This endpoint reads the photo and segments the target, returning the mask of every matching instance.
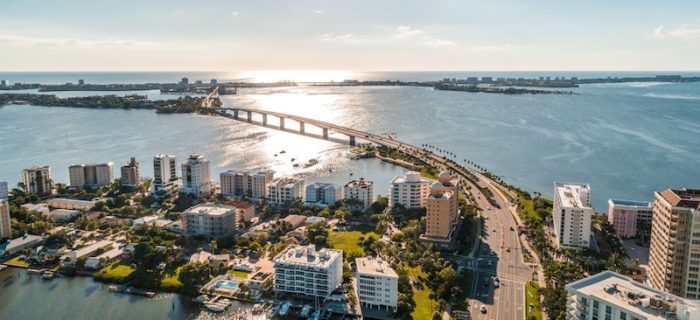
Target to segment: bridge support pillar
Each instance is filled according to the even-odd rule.
[[[234,119],[239,119],[239,110],[234,110]]]
[[[280,129],[285,129],[285,125],[284,121],[285,119],[280,117]]]
[[[300,133],[303,134],[305,133],[305,123],[303,122],[299,122],[300,126]]]
[[[263,112],[262,116],[262,120],[263,126],[267,126],[267,114],[264,114]]]
[[[351,146],[355,146],[356,144],[356,140],[355,136],[349,136],[349,145]]]
[[[251,123],[252,121],[252,113],[250,110],[247,114],[247,122]]]
[[[323,139],[328,140],[328,128],[324,128],[322,129],[323,131]]]

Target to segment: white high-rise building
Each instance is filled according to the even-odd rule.
[[[322,206],[326,206],[334,203],[342,199],[342,190],[340,187],[330,183],[326,183],[316,182],[317,183],[310,184],[306,186],[306,196],[305,200],[307,204],[316,204]]]
[[[9,196],[9,192],[8,183],[4,181],[0,181],[0,200],[7,200]]]
[[[49,166],[39,167],[35,166],[30,168],[22,170],[22,181],[24,185],[24,189],[26,193],[31,194],[42,194],[51,193],[53,184],[51,176],[51,170]]]
[[[199,195],[210,193],[213,189],[210,173],[210,165],[209,160],[205,159],[202,155],[194,154],[189,157],[182,165],[182,191],[185,193]]]
[[[153,187],[154,193],[172,187],[170,186],[175,186],[178,181],[176,162],[176,156],[172,155],[159,154],[154,157],[154,174]]]
[[[94,188],[109,185],[114,181],[113,162],[106,162],[108,163],[90,164],[74,164],[69,167],[69,171],[70,187],[87,187]]]
[[[566,319],[585,320],[685,320],[693,320],[700,319],[700,305],[697,301],[687,300],[669,293],[644,285],[630,278],[611,271],[605,271],[580,280],[570,283],[565,286],[567,292],[566,307]]]
[[[9,209],[9,203],[4,199],[0,199],[0,239],[5,238],[12,238],[11,225],[11,219]]]
[[[271,203],[280,205],[287,202],[304,201],[304,180],[290,177],[280,177],[282,178],[277,178],[267,184],[267,200]]]
[[[344,200],[346,200],[345,206],[352,210],[357,210],[364,211],[368,209],[374,200],[373,187],[373,181],[365,180],[363,177],[358,180],[353,180],[346,183],[343,189],[344,194],[343,196]],[[347,201],[351,199],[358,200],[356,205],[349,205]]]
[[[324,248],[318,251],[316,250],[314,245],[304,246],[298,246],[292,245],[273,258],[273,267],[275,272],[274,291],[278,293],[300,294],[311,297],[327,298],[342,283],[343,251]]]
[[[398,176],[392,180],[389,190],[388,198],[390,207],[394,207],[398,204],[402,205],[407,208],[420,208],[426,206],[426,200],[430,190],[431,180],[422,178],[420,172],[410,171],[404,176]]]
[[[390,309],[396,310],[398,297],[398,275],[390,266],[387,262],[383,261],[379,258],[365,257],[367,258],[356,258],[355,263],[357,270],[357,280],[356,287],[361,305],[372,308],[391,310]]]
[[[552,211],[556,243],[557,247],[576,248],[586,248],[590,246],[591,226],[591,219],[594,212],[590,205],[590,186],[586,184],[569,184],[555,183],[553,207]]]
[[[256,199],[261,199],[266,197],[267,190],[266,185],[273,180],[274,172],[270,170],[265,170],[252,174],[245,171],[238,171],[230,170],[220,174],[220,178],[221,194],[228,196],[244,196]]]

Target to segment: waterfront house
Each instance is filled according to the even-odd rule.
[[[13,255],[21,252],[28,248],[32,248],[42,243],[45,239],[40,236],[26,234],[21,237],[13,239],[5,243],[4,250],[0,250],[2,252],[7,256]]]

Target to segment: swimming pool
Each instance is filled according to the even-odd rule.
[[[235,289],[238,285],[238,283],[234,281],[224,280],[220,280],[215,283],[213,287],[216,289]]]

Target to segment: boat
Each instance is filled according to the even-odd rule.
[[[296,162],[293,166],[293,167],[298,168],[300,165],[297,163]]]
[[[304,317],[308,317],[310,312],[311,312],[312,308],[310,305],[305,305],[302,309],[300,313],[300,316],[306,318]]]
[[[226,306],[218,304],[212,303],[208,303],[204,305],[211,311],[214,312],[221,312],[225,311],[226,307]]]
[[[295,158],[291,158],[291,162],[294,162],[296,159]]]
[[[281,154],[283,154],[287,152],[285,150],[281,150],[280,153]]]
[[[230,306],[232,304],[231,300],[230,300],[226,298],[219,300],[219,303],[226,306]]]
[[[316,159],[311,159],[303,166],[306,168],[310,167],[317,164],[318,162],[318,160]]]
[[[207,295],[200,295],[192,299],[193,302],[199,303],[203,303],[209,299]]]
[[[6,269],[8,267],[4,265],[0,265],[0,271],[2,271]]]
[[[274,153],[274,157],[277,157],[279,155],[275,154]]]
[[[291,306],[291,302],[285,302],[280,308],[279,312],[277,313],[281,316],[285,316],[288,312]]]
[[[321,316],[321,310],[318,310],[312,314],[307,320],[319,320]]]
[[[55,277],[55,273],[51,271],[47,270],[42,273],[42,279],[46,280],[50,280],[54,278]]]

